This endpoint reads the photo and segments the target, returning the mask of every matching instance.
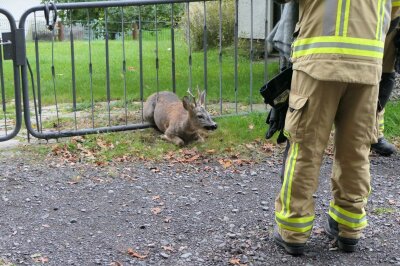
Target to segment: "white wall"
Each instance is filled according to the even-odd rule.
[[[20,18],[23,13],[28,9],[34,6],[40,5],[41,0],[0,0],[0,7],[4,9],[5,9],[11,13],[16,21],[19,21]]]
[[[253,39],[265,39],[265,21],[266,15],[270,23],[268,25],[268,32],[272,29],[273,1],[261,0],[253,0],[253,22],[251,20],[251,0],[240,0],[238,7],[238,34],[240,38],[251,38],[251,24],[253,23]],[[266,14],[266,8],[266,4],[268,4],[268,14]]]

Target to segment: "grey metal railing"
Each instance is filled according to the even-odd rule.
[[[17,57],[16,48],[17,50],[17,42],[21,42],[21,32],[17,30],[14,18],[7,10],[0,8],[0,16],[5,16],[9,23],[10,32],[1,32],[0,43],[0,82],[1,98],[2,112],[0,115],[1,119],[0,126],[1,130],[0,141],[8,140],[16,136],[21,128],[22,122],[21,99],[20,81],[18,64],[22,64],[25,62],[21,62],[21,58]],[[6,65],[6,60],[12,60],[11,64]],[[10,82],[6,82],[6,77],[11,76]],[[14,113],[10,112],[10,110],[14,109]]]
[[[267,59],[254,61],[253,18],[251,18],[250,39],[247,43],[250,47],[248,52],[241,53],[241,42],[239,38],[238,17],[239,0],[233,1],[234,9],[232,31],[234,35],[231,54],[225,56],[223,33],[223,0],[209,0],[205,1],[191,0],[142,0],[130,1],[124,0],[39,5],[28,9],[19,20],[19,28],[15,31],[26,32],[28,21],[36,21],[32,30],[33,42],[25,41],[23,34],[19,34],[22,43],[16,49],[19,60],[15,60],[17,72],[20,68],[25,125],[30,135],[42,139],[48,139],[99,133],[141,129],[151,126],[143,120],[143,106],[146,96],[161,90],[170,90],[182,97],[188,89],[192,91],[199,87],[207,91],[207,107],[214,116],[235,115],[254,111],[255,103],[263,105],[258,94],[253,88],[260,87],[268,78]],[[202,11],[202,46],[200,51],[194,51],[191,8],[196,7]],[[216,48],[209,48],[209,5],[213,1],[218,7],[218,43]],[[43,17],[43,13],[47,19],[47,24],[51,38],[40,38],[44,34],[39,33],[37,16]],[[60,20],[64,25],[64,31],[68,32],[68,45],[63,45],[59,38],[62,33],[58,27]],[[186,13],[179,22],[176,18],[175,7],[181,7]],[[76,28],[78,24],[87,34],[85,38],[76,38]],[[161,22],[161,12],[169,8],[170,17]],[[103,18],[93,17],[93,9],[102,9]],[[128,29],[138,33],[135,40],[125,35]],[[147,8],[151,8],[153,26],[146,22],[148,18]],[[160,40],[159,35],[169,33],[168,41]],[[119,14],[120,21],[114,26],[115,14]],[[262,46],[267,54],[267,45],[262,38]],[[252,14],[254,8],[253,0],[249,0]],[[15,84],[19,88],[20,79],[16,77]],[[21,100],[17,95],[20,90],[16,89],[16,102]],[[136,17],[130,21],[133,12]],[[152,34],[145,37],[144,32]],[[160,27],[161,23],[169,27]],[[265,18],[265,26],[269,22]],[[183,26],[177,27],[178,22]],[[95,27],[101,30],[96,32]]]

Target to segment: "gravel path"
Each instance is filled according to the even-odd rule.
[[[301,257],[290,257],[274,244],[271,238],[273,230],[273,203],[280,186],[277,175],[280,165],[280,151],[264,159],[264,163],[236,165],[225,168],[217,162],[195,162],[191,164],[138,162],[126,162],[100,167],[84,164],[66,165],[52,159],[26,161],[21,159],[22,154],[3,151],[0,156],[2,168],[0,174],[0,265],[147,265],[351,265],[400,265],[400,190],[399,175],[400,159],[399,155],[386,158],[371,156],[373,181],[373,191],[368,204],[369,224],[357,253],[346,254],[332,248],[329,240],[323,232],[322,225],[329,198],[329,174],[332,160],[327,157],[322,166],[319,190],[316,194],[316,221],[305,255]]]

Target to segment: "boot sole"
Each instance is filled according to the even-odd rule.
[[[342,251],[350,253],[356,251],[357,245],[358,244],[351,244],[345,243],[339,239],[338,241],[338,245],[339,249],[344,250]]]
[[[305,249],[303,245],[296,246],[292,245],[290,246],[285,243],[274,237],[274,239],[275,243],[284,248],[288,254],[295,256],[299,256],[304,254],[304,249]]]

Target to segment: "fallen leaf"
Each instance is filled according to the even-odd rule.
[[[253,150],[255,147],[251,144],[248,143],[244,145],[248,148],[248,149]]]
[[[231,258],[229,261],[230,264],[235,265],[240,265],[240,259],[236,258]]]
[[[127,252],[129,256],[130,255],[132,257],[138,258],[139,259],[143,259],[147,258],[147,255],[143,255],[137,252],[131,248],[128,248]]]
[[[167,251],[174,252],[174,248],[171,246],[162,246],[163,249]]]
[[[160,196],[158,195],[154,196],[152,198],[155,202],[155,200],[159,200],[160,198]]]
[[[231,167],[232,165],[232,161],[227,159],[221,159],[217,161],[221,164],[219,165],[223,166],[225,169]]]
[[[162,209],[158,207],[154,207],[156,208],[151,208],[151,212],[156,215],[160,213],[161,213]]]
[[[266,152],[271,152],[273,151],[274,145],[270,143],[264,143],[262,147],[262,150]]]
[[[32,258],[34,262],[39,263],[45,263],[49,262],[49,261],[48,257],[44,256],[40,255],[42,254],[37,253],[32,255],[31,254],[31,258]]]

